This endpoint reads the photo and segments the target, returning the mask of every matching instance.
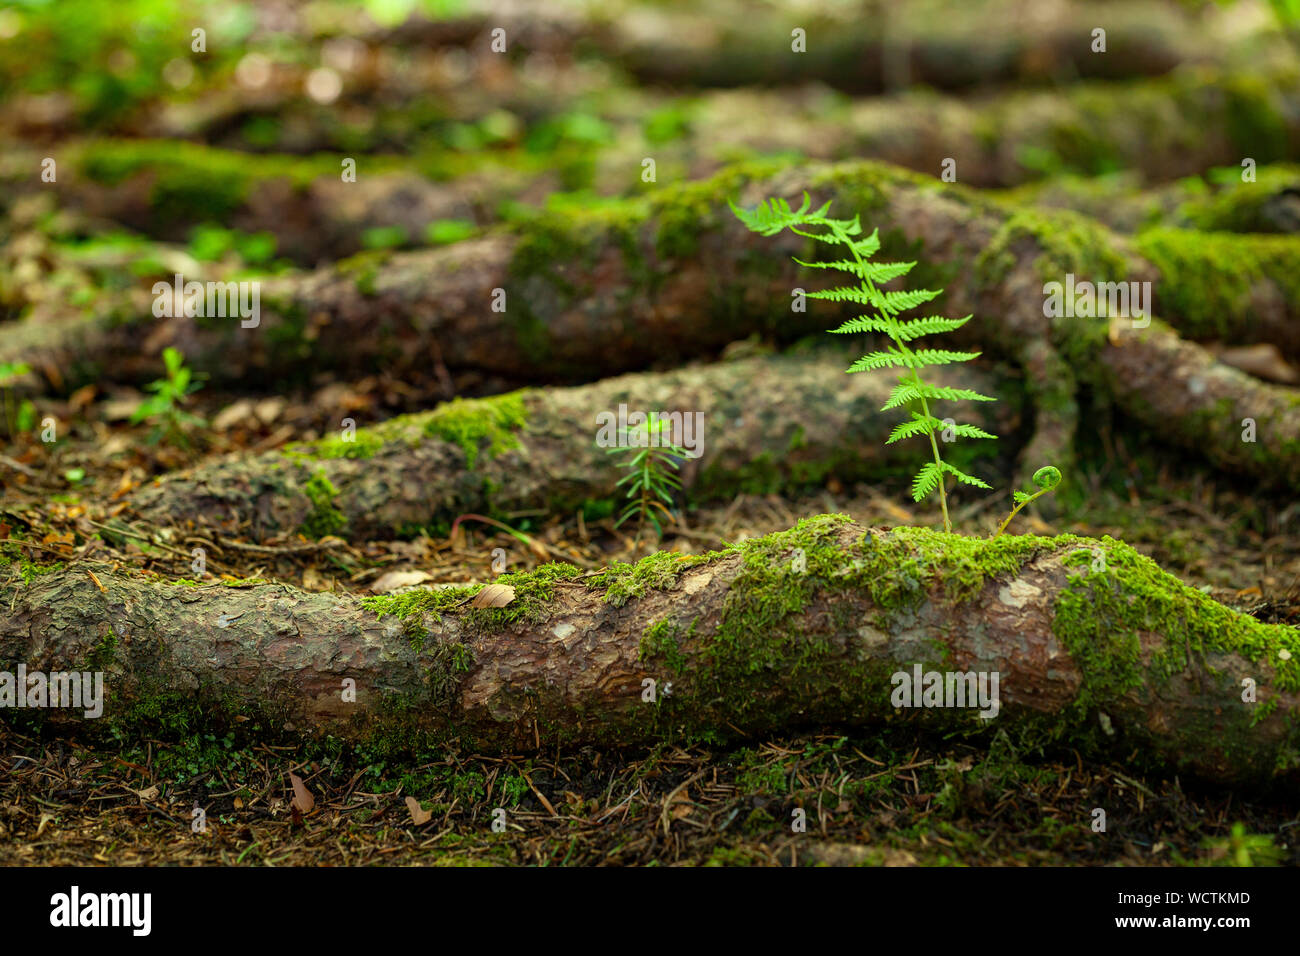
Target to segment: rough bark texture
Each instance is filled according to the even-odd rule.
[[[1150,282],[1166,320],[1188,337],[1274,344],[1290,356],[1300,355],[1300,242],[1289,236],[1218,236],[1173,230],[1148,230],[1132,244],[1081,215],[1004,207],[966,189],[872,162],[814,166],[773,174],[774,163],[733,167],[709,181],[662,188],[640,200],[523,224],[518,229],[429,251],[400,253],[264,283],[261,325],[248,330],[232,319],[165,318],[150,327],[143,351],[139,325],[89,319],[45,326],[22,322],[0,348],[0,360],[20,359],[72,379],[93,369],[122,379],[157,369],[156,353],[169,343],[180,348],[199,369],[221,382],[330,369],[346,372],[372,369],[378,361],[394,372],[442,363],[525,380],[577,380],[686,359],[761,330],[786,341],[825,329],[836,318],[825,309],[791,312],[792,290],[827,282],[825,272],[810,276],[789,258],[811,252],[795,236],[767,239],[746,231],[724,204],[730,196],[748,205],[773,194],[796,197],[804,190],[881,229],[887,253],[921,261],[908,283],[948,291],[935,307],[956,315],[974,313],[967,337],[1021,364],[1037,416],[1035,436],[1024,456],[1030,471],[1046,460],[1068,464],[1081,381],[1108,391],[1121,366],[1107,347],[1114,323],[1106,318],[1048,318],[1044,282],[1079,281]],[[1294,483],[1300,453],[1286,438],[1300,428],[1295,392],[1265,385],[1251,393],[1267,399],[1259,414],[1279,412],[1280,458],[1257,454],[1243,464],[1248,473],[1277,484]],[[1151,403],[1126,388],[1111,396],[1121,409],[1147,421]],[[1148,336],[1125,339],[1129,363],[1160,351]],[[1192,381],[1166,382],[1170,401],[1199,405]]]
[[[901,488],[930,451],[923,441],[884,443],[903,414],[879,412],[896,378],[890,372],[844,375],[850,355],[796,357],[754,358],[670,372],[630,375],[579,388],[530,390],[496,398],[451,403],[434,412],[398,418],[359,432],[351,443],[334,438],[288,452],[236,457],[163,478],[130,498],[131,512],[149,525],[182,529],[192,524],[261,539],[301,529],[369,540],[448,522],[466,512],[510,513],[543,507],[555,513],[597,502],[621,503],[622,456],[597,446],[598,415],[626,405],[629,412],[680,412],[690,417],[691,439],[699,442],[699,456],[681,461],[684,501],[694,503],[742,492],[769,493],[823,485],[826,478],[892,480]],[[935,383],[1001,396],[997,403],[943,403],[935,411],[1001,436],[1001,442],[973,441],[946,446],[945,456],[1013,456],[1023,409],[1016,384],[971,367],[949,366]],[[703,415],[703,431],[695,431],[694,413]]]
[[[364,737],[377,733],[457,735],[474,747],[511,749],[562,744],[632,745],[665,738],[722,738],[804,726],[913,719],[938,732],[1010,732],[1131,761],[1137,755],[1215,780],[1294,778],[1297,768],[1300,634],[1232,612],[1174,579],[1121,543],[1108,539],[1006,537],[991,541],[910,529],[874,532],[840,516],[826,516],[703,558],[664,553],[593,576],[556,565],[498,579],[517,591],[507,607],[479,610],[463,605],[470,592],[416,592],[374,599],[303,593],[281,584],[243,587],[169,585],[103,568],[75,568],[43,575],[24,586],[15,570],[0,590],[0,658],[9,670],[104,670],[109,723],[193,708],[210,720],[254,715],[257,727]],[[998,672],[1000,709],[991,720],[952,706],[899,711],[891,703],[894,672]],[[644,679],[657,680],[658,703],[643,702]],[[1243,701],[1244,679],[1255,681],[1257,703]],[[48,716],[76,723],[82,713],[55,709]],[[346,680],[356,681],[356,702],[344,700]]]

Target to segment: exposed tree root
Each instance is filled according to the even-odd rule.
[[[831,474],[844,481],[897,475],[918,464],[924,449],[915,443],[884,444],[899,416],[879,413],[895,379],[889,373],[842,374],[851,357],[833,356],[756,358],[664,373],[631,375],[577,388],[528,390],[496,398],[452,403],[430,413],[407,416],[358,432],[351,443],[335,437],[289,451],[231,458],[163,478],[131,498],[131,510],[149,526],[182,528],[192,524],[259,538],[301,530],[314,535],[329,533],[359,540],[391,537],[434,524],[446,524],[463,512],[505,513],[545,508],[553,514],[622,497],[615,484],[626,474],[620,457],[597,445],[599,414],[674,412],[684,415],[686,442],[698,442],[697,456],[680,462],[685,500],[695,503],[741,492],[769,493],[822,483]],[[935,382],[1004,396],[998,403],[955,403],[946,410],[1003,438],[1007,455],[1014,453],[1016,429],[1022,413],[1015,384],[972,368],[950,367]],[[947,454],[994,454],[993,444],[952,445]],[[618,439],[613,426],[605,437]]]
[[[237,715],[265,731],[327,732],[359,739],[374,734],[458,736],[476,748],[513,748],[570,744],[626,745],[673,737],[722,738],[801,726],[913,719],[938,732],[1010,732],[1123,760],[1139,758],[1215,780],[1293,779],[1300,765],[1300,633],[1234,613],[1166,574],[1121,542],[1072,537],[975,539],[912,529],[871,531],[842,516],[822,516],[785,531],[700,558],[666,553],[591,576],[558,564],[497,579],[515,592],[505,607],[474,609],[468,588],[367,599],[301,592],[282,585],[190,587],[101,568],[74,567],[36,577],[26,586],[14,568],[0,589],[0,658],[11,672],[20,661],[31,671],[104,670],[110,727],[184,707],[217,722]],[[970,706],[896,709],[894,673],[921,671],[999,674],[997,714],[983,719]],[[80,722],[82,712],[53,709],[50,718]],[[647,678],[656,681],[656,703],[644,699]]]
[[[385,45],[457,45],[486,48],[491,30],[500,26],[522,48],[564,54],[580,44],[600,49],[644,83],[663,83],[681,87],[793,84],[815,81],[853,92],[875,92],[911,83],[953,89],[996,83],[1073,80],[1080,76],[1111,79],[1164,73],[1181,62],[1215,60],[1225,53],[1224,47],[1208,46],[1196,18],[1157,3],[1108,4],[1100,11],[1081,3],[1060,4],[1048,10],[1013,2],[981,3],[958,10],[946,7],[938,19],[935,8],[924,3],[901,5],[881,3],[840,16],[810,9],[796,16],[737,3],[726,10],[663,9],[636,17],[591,18],[530,9],[492,10],[447,21],[413,17],[395,29],[377,32],[372,39]],[[1092,51],[1092,30],[1104,25],[1108,44],[1104,56]],[[792,27],[804,30],[807,52],[792,52]],[[710,37],[709,43],[690,42],[693,37]]]
[[[237,319],[163,319],[147,331],[150,353],[171,343],[219,382],[326,369],[353,372],[381,362],[395,373],[437,362],[521,380],[577,380],[684,359],[762,330],[784,341],[824,329],[836,318],[823,310],[791,311],[793,291],[825,280],[804,274],[788,257],[802,252],[798,240],[766,240],[748,233],[724,206],[730,196],[750,204],[772,194],[797,197],[804,190],[880,228],[889,253],[922,261],[916,284],[948,289],[938,306],[951,314],[974,313],[969,338],[1020,363],[1039,423],[1027,471],[1052,458],[1068,465],[1078,384],[1090,384],[1129,415],[1150,417],[1150,398],[1115,383],[1124,366],[1164,362],[1161,334],[1125,337],[1123,363],[1108,345],[1134,319],[1049,316],[1045,283],[1114,282],[1139,295],[1147,280],[1164,318],[1188,338],[1271,343],[1293,357],[1300,349],[1300,238],[1285,236],[1241,236],[1150,229],[1131,243],[1083,216],[1031,209],[1011,211],[966,189],[870,162],[771,173],[766,163],[731,168],[710,181],[667,188],[615,208],[528,223],[509,233],[265,282],[260,327],[244,330]],[[39,369],[53,367],[67,384],[96,368],[106,378],[129,378],[157,368],[157,359],[140,353],[141,324],[97,318],[50,325],[20,324],[0,349],[0,360],[20,359]],[[1244,417],[1270,422],[1272,441],[1247,450],[1206,447],[1199,414],[1167,430],[1173,439],[1274,484],[1293,483],[1300,453],[1288,437],[1300,430],[1300,395],[1230,375],[1213,434],[1223,436]],[[1197,379],[1182,376],[1161,384],[1165,398],[1183,408],[1204,407]]]

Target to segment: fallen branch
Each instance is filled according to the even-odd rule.
[[[106,723],[124,733],[155,718],[217,724],[237,718],[267,734],[325,732],[362,741],[379,733],[413,746],[454,736],[475,748],[507,750],[584,744],[626,746],[682,737],[716,739],[817,725],[849,726],[911,719],[936,732],[982,734],[1007,731],[1027,746],[1052,743],[1123,761],[1149,762],[1219,781],[1294,779],[1300,766],[1300,633],[1229,611],[1113,539],[1006,537],[993,541],[912,529],[873,532],[841,516],[825,516],[715,554],[695,557],[664,553],[590,577],[561,564],[497,579],[515,590],[506,607],[475,609],[464,604],[472,590],[419,591],[371,599],[304,593],[283,585],[187,587],[100,568],[103,592],[78,568],[41,575],[25,586],[15,570],[0,587],[0,659],[8,671],[104,670]],[[971,706],[899,708],[899,679],[921,672],[966,672],[999,676],[997,714],[981,718]],[[95,730],[79,710],[57,708],[40,712],[72,729]]]
[[[683,459],[680,473],[686,502],[696,503],[745,491],[768,493],[822,484],[832,475],[843,481],[898,475],[915,462],[914,448],[884,444],[899,416],[879,413],[894,381],[887,373],[843,374],[851,358],[834,353],[819,356],[756,358],[670,372],[631,375],[577,388],[528,390],[495,398],[455,402],[429,413],[402,417],[356,433],[352,442],[336,438],[257,456],[235,456],[159,480],[132,495],[129,506],[147,524],[165,529],[193,523],[259,538],[300,530],[361,540],[391,537],[477,511],[501,514],[541,507],[555,514],[601,502],[617,503],[617,482],[625,474],[617,459],[597,444],[602,412],[617,417],[621,405],[632,411],[682,413],[696,457]],[[953,412],[1009,439],[1022,414],[1015,389],[978,370],[946,369],[941,384],[1007,395],[998,403],[959,403]],[[975,443],[968,452],[993,454]]]
[[[148,332],[151,351],[173,344],[217,382],[310,371],[369,372],[377,361],[394,373],[426,367],[434,350],[448,369],[473,369],[516,380],[573,381],[687,359],[760,331],[786,341],[823,330],[838,317],[825,310],[791,311],[792,293],[826,281],[796,268],[787,256],[804,253],[798,241],[773,242],[749,234],[724,205],[732,196],[751,204],[769,195],[797,196],[804,190],[881,228],[888,254],[921,260],[948,292],[934,306],[947,314],[976,316],[967,328],[972,339],[1020,364],[1037,414],[1036,433],[1024,456],[1029,473],[1046,461],[1069,466],[1080,384],[1093,384],[1123,412],[1165,431],[1147,396],[1125,385],[1120,372],[1133,362],[1159,362],[1179,341],[1172,329],[1155,320],[1143,336],[1123,335],[1124,358],[1110,344],[1131,321],[1048,315],[1045,282],[1151,283],[1156,304],[1169,306],[1168,322],[1190,338],[1276,345],[1286,356],[1300,356],[1300,237],[1240,236],[1150,229],[1131,243],[1083,216],[1026,208],[1012,211],[967,189],[875,163],[852,163],[787,170],[772,162],[731,167],[709,181],[662,188],[644,199],[587,211],[553,211],[516,229],[430,251],[406,253],[264,282],[260,325],[246,330],[235,320],[184,318],[163,319]],[[1287,389],[1229,377],[1232,404],[1207,405],[1196,378],[1184,376],[1162,387],[1195,414],[1172,432],[1179,441],[1203,415],[1211,412],[1219,439],[1246,417],[1270,421],[1239,468],[1276,486],[1300,483],[1300,409]],[[140,354],[141,324],[105,318],[46,324],[19,323],[0,348],[0,361],[24,361],[36,370],[53,365],[67,387],[93,370],[114,369],[131,378],[157,366],[156,356]],[[1237,451],[1195,440],[1187,446],[1221,462],[1240,457]],[[949,276],[944,263],[967,264]],[[1192,364],[1211,365],[1209,353]]]

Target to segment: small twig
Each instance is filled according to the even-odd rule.
[[[0,455],[0,464],[4,465],[14,470],[31,477],[37,477],[38,473],[33,469],[16,461],[8,456]]]

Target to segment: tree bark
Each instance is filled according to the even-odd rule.
[[[808,275],[789,256],[821,255],[793,236],[766,239],[746,231],[724,204],[732,196],[749,205],[771,195],[797,197],[804,191],[882,230],[887,254],[922,262],[907,279],[913,287],[947,288],[934,308],[974,316],[966,337],[1021,364],[1036,412],[1036,431],[1024,457],[1029,471],[1048,461],[1069,465],[1079,383],[1092,384],[1128,414],[1155,426],[1148,397],[1114,385],[1129,362],[1159,362],[1170,329],[1125,338],[1126,358],[1105,347],[1124,319],[1049,317],[1045,282],[1151,282],[1156,304],[1176,309],[1163,317],[1188,337],[1244,343],[1270,342],[1292,358],[1300,354],[1300,240],[1285,236],[1212,236],[1174,230],[1150,230],[1131,243],[1083,216],[1000,206],[966,189],[871,162],[805,167],[774,175],[766,162],[730,168],[709,181],[665,188],[640,201],[578,214],[551,213],[516,229],[430,251],[403,253],[264,282],[260,327],[246,330],[234,319],[165,318],[148,332],[149,354],[141,354],[141,325],[96,318],[46,326],[22,322],[0,348],[0,359],[56,368],[65,380],[94,369],[110,379],[157,371],[155,351],[172,344],[218,382],[332,369],[346,374],[371,369],[379,362],[398,374],[439,362],[525,381],[575,381],[695,357],[760,330],[783,342],[826,329],[845,313],[791,311],[792,292],[828,283],[826,274]],[[1241,468],[1270,484],[1295,487],[1300,461],[1293,437],[1300,429],[1300,408],[1292,391],[1239,377],[1236,401],[1261,397],[1273,419],[1275,443],[1246,458]],[[1191,408],[1204,404],[1195,380],[1183,376],[1167,385],[1169,399]]]
[[[916,441],[885,444],[891,430],[906,415],[879,412],[896,378],[890,372],[843,374],[854,355],[824,353],[814,356],[760,357],[662,373],[635,374],[571,389],[531,389],[498,398],[453,403],[429,413],[406,416],[358,432],[351,444],[333,438],[286,452],[233,457],[160,479],[129,498],[131,511],[150,527],[210,529],[262,539],[304,529],[362,540],[392,537],[476,511],[499,515],[542,507],[559,514],[592,503],[626,504],[617,482],[627,474],[623,456],[597,446],[600,413],[679,412],[687,419],[689,451],[699,454],[681,460],[682,501],[693,504],[742,492],[770,493],[822,486],[827,478],[894,480],[901,488],[928,454],[928,446]],[[1000,442],[978,441],[946,446],[945,455],[974,456],[1009,460],[1014,454],[1023,409],[1017,384],[972,367],[949,365],[935,383],[1003,397],[997,402],[945,403],[940,413],[1000,435]],[[473,420],[490,434],[466,440],[455,423]],[[501,414],[518,402],[518,417]]]
[[[516,593],[504,607],[476,609],[463,603],[472,591],[418,592],[375,599],[301,592],[281,584],[244,587],[173,585],[102,567],[75,567],[36,577],[29,586],[13,571],[0,589],[0,658],[8,671],[104,670],[109,725],[192,712],[200,724],[240,718],[264,732],[329,733],[358,740],[385,733],[413,746],[455,736],[470,747],[507,749],[577,745],[630,746],[665,739],[724,739],[804,726],[869,724],[911,719],[938,733],[1009,733],[1028,746],[1049,743],[1124,761],[1150,762],[1218,781],[1295,779],[1300,738],[1300,634],[1229,611],[1113,539],[1006,537],[988,541],[913,529],[873,530],[839,516],[824,516],[721,552],[695,557],[664,553],[593,576],[555,565],[497,579]],[[969,707],[896,708],[897,674],[914,668],[999,675],[997,715],[982,719]],[[84,732],[95,730],[78,709],[43,712]],[[656,704],[643,701],[646,678],[656,681]],[[343,693],[355,681],[355,702]]]

